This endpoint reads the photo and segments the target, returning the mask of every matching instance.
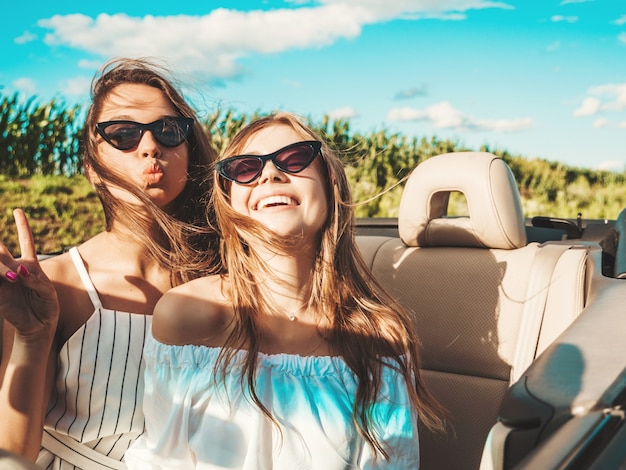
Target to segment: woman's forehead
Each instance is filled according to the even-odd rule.
[[[122,119],[126,116],[131,117],[135,116],[138,112],[149,111],[151,115],[158,115],[163,116],[177,114],[174,106],[162,91],[157,88],[142,84],[120,84],[111,90],[102,102],[100,116],[108,120],[113,119]]]
[[[303,133],[298,131],[288,124],[276,123],[267,126],[252,133],[245,141],[239,153],[267,154],[271,153],[287,145],[304,140],[310,140],[310,138]]]

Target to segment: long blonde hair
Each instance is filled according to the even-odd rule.
[[[262,117],[243,128],[232,141],[220,159],[240,153],[251,136],[269,126],[282,125],[291,127],[306,140],[322,141],[321,157],[326,175],[326,191],[329,202],[327,219],[322,229],[321,240],[316,253],[311,285],[310,305],[326,315],[330,329],[325,335],[333,355],[341,356],[358,379],[353,418],[359,432],[377,454],[389,457],[385,444],[377,437],[372,421],[371,410],[380,390],[383,364],[391,364],[405,380],[411,402],[425,427],[433,430],[442,428],[441,408],[424,386],[419,367],[418,339],[409,315],[378,283],[364,261],[355,241],[355,217],[349,184],[341,161],[327,144],[312,130],[292,114],[281,112]],[[234,326],[217,368],[225,374],[235,350],[244,349],[248,351],[242,379],[246,383],[255,402],[268,416],[273,418],[259,400],[254,387],[254,378],[259,348],[258,312],[274,308],[263,297],[256,280],[259,269],[268,270],[250,247],[250,240],[267,244],[274,249],[294,243],[293,237],[280,236],[266,229],[259,223],[232,210],[229,195],[230,183],[215,173],[213,199],[209,207],[217,221],[221,237],[220,251],[225,272],[229,279],[235,314]]]

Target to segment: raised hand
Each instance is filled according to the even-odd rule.
[[[26,336],[36,335],[40,333],[54,331],[58,320],[59,304],[56,291],[52,283],[42,270],[38,261],[32,233],[25,215],[21,209],[15,209],[14,214],[21,254],[20,259],[15,259],[2,242],[0,242],[0,315],[13,325],[19,335]]]

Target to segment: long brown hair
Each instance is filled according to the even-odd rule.
[[[211,190],[212,180],[208,177],[210,165],[216,158],[216,153],[209,139],[198,122],[194,111],[174,85],[169,72],[165,67],[144,59],[121,58],[109,61],[101,68],[92,81],[91,90],[92,103],[88,111],[83,132],[83,143],[84,147],[83,162],[85,174],[92,184],[104,210],[106,230],[110,231],[115,221],[132,221],[137,228],[132,232],[146,248],[146,255],[156,260],[163,266],[172,270],[172,283],[176,284],[211,272],[216,263],[217,237],[206,219],[204,206]],[[173,202],[167,213],[153,203],[146,194],[126,179],[121,177],[99,158],[98,145],[95,129],[103,104],[117,86],[125,83],[142,84],[161,90],[180,115],[194,119],[193,129],[187,139],[189,160],[187,172],[187,182],[182,192]],[[115,197],[109,190],[108,185],[117,186],[131,193],[143,203],[142,210]]]
[[[240,153],[251,136],[269,126],[282,125],[291,127],[306,140],[322,141],[321,157],[326,175],[326,191],[329,202],[327,219],[322,229],[321,242],[317,248],[311,284],[310,305],[316,305],[316,311],[325,313],[330,329],[326,335],[332,354],[342,357],[358,379],[353,418],[359,432],[376,453],[388,458],[388,448],[378,437],[372,422],[371,408],[380,391],[383,364],[391,364],[405,380],[411,402],[424,425],[431,430],[442,429],[441,408],[425,387],[420,371],[419,342],[409,315],[378,283],[364,261],[355,241],[355,217],[349,184],[341,161],[323,139],[292,114],[281,112],[268,115],[252,122],[238,133],[220,158],[225,158]],[[243,377],[256,404],[272,419],[271,413],[260,403],[254,387],[254,378],[259,348],[258,312],[274,308],[265,301],[256,281],[259,269],[268,270],[254,253],[250,241],[265,243],[274,249],[294,243],[293,237],[280,236],[266,229],[259,223],[236,212],[230,204],[229,192],[230,184],[215,173],[213,199],[208,209],[214,210],[221,236],[221,258],[230,283],[235,315],[233,331],[228,340],[217,370],[224,375],[236,349],[248,350]]]

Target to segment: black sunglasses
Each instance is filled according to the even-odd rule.
[[[226,179],[239,184],[249,184],[260,176],[267,161],[271,161],[280,171],[291,174],[299,173],[309,166],[320,152],[321,146],[321,142],[315,141],[304,141],[291,144],[280,149],[268,155],[242,155],[230,157],[220,161],[216,165],[216,170],[220,175]]]
[[[118,120],[103,122],[96,124],[96,130],[103,138],[107,142],[115,148],[119,150],[128,150],[137,146],[146,130],[150,131],[157,142],[167,147],[175,147],[183,143],[187,137],[195,121],[191,118],[181,117],[166,117],[148,124],[144,124],[132,121],[122,120]]]

